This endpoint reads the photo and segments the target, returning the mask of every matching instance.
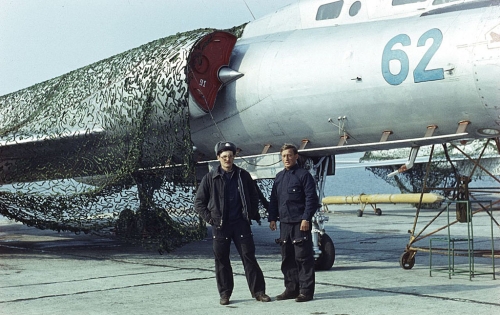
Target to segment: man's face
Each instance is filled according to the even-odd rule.
[[[281,155],[283,163],[286,169],[290,169],[291,168],[297,163],[298,155],[299,154],[295,154],[292,149],[289,149],[282,151]]]
[[[234,155],[232,151],[224,151],[220,153],[217,158],[219,161],[223,170],[228,171],[230,171],[232,168],[234,159]]]

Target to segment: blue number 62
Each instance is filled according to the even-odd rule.
[[[382,74],[386,82],[392,85],[399,85],[407,78],[409,71],[409,60],[407,54],[402,50],[396,49],[392,49],[395,45],[399,43],[404,46],[408,46],[411,45],[411,40],[409,36],[405,34],[399,34],[390,40],[386,45],[383,52],[381,68],[382,70]],[[434,28],[424,33],[418,40],[417,47],[425,46],[427,40],[432,38],[433,42],[416,67],[413,72],[414,81],[415,83],[438,80],[444,79],[444,72],[443,68],[428,70],[425,69],[434,55],[441,45],[443,38],[442,32],[438,29]],[[395,60],[399,61],[401,65],[401,71],[397,74],[391,73],[389,64],[391,60]]]

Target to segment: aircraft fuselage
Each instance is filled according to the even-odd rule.
[[[308,148],[337,146],[340,137],[347,135],[347,144],[378,143],[384,131],[390,131],[389,140],[396,140],[423,137],[428,126],[437,126],[434,135],[455,134],[462,121],[470,122],[467,128],[471,138],[488,136],[488,130],[500,130],[500,97],[498,81],[500,74],[500,42],[494,40],[493,32],[500,33],[500,10],[497,6],[429,15],[316,28],[299,29],[254,37],[242,37],[236,44],[231,59],[230,67],[245,75],[219,93],[213,112],[214,122],[209,115],[192,121],[192,138],[199,151],[212,153],[212,144],[223,138],[237,142],[244,155],[260,153],[265,145],[270,144],[277,150],[285,141],[299,145],[302,139],[309,140]]]
[[[302,146],[301,154],[316,157],[345,153],[418,146],[462,139],[498,137],[500,132],[500,7],[498,0],[459,0],[434,5],[434,1],[421,1],[397,6],[383,0],[366,2],[354,1],[304,0],[243,26],[243,34],[237,41],[235,35],[206,29],[183,33],[155,41],[72,72],[0,98],[0,184],[15,182],[104,175],[112,177],[118,172],[126,173],[186,163],[193,143],[197,161],[215,160],[213,145],[223,139],[235,142],[244,156],[278,152],[284,142]],[[345,4],[338,19],[324,19],[319,10],[325,5]],[[193,92],[199,101],[211,100],[209,106],[194,108],[188,98]],[[203,55],[205,48],[219,61],[216,65]],[[225,37],[223,33],[230,34],[224,50],[210,43],[222,43]],[[193,68],[199,74],[210,74],[201,79],[192,73]],[[387,6],[400,13],[384,12]],[[419,6],[426,4],[432,9],[420,10]],[[209,86],[213,87],[206,96],[203,91]]]

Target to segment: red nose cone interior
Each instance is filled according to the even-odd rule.
[[[217,93],[222,86],[222,82],[218,79],[218,74],[220,67],[229,65],[230,56],[236,42],[237,38],[228,32],[217,31],[206,35],[197,42],[190,54],[188,63],[189,67],[188,70],[189,90],[190,94],[194,99],[198,105],[203,111],[207,112],[212,110],[214,106]]]

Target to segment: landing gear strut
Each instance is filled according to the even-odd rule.
[[[315,270],[328,270],[333,266],[335,259],[335,247],[332,239],[326,233],[324,227],[324,222],[328,221],[328,217],[323,215],[320,208],[315,214],[312,220],[312,232],[313,247],[315,259]],[[326,177],[332,166],[334,157],[332,156],[326,156],[328,157],[323,157],[316,163],[309,159],[304,163],[305,167],[313,176],[315,180],[319,197],[319,200],[322,200],[324,195],[324,188]],[[321,207],[320,203],[317,207]]]

